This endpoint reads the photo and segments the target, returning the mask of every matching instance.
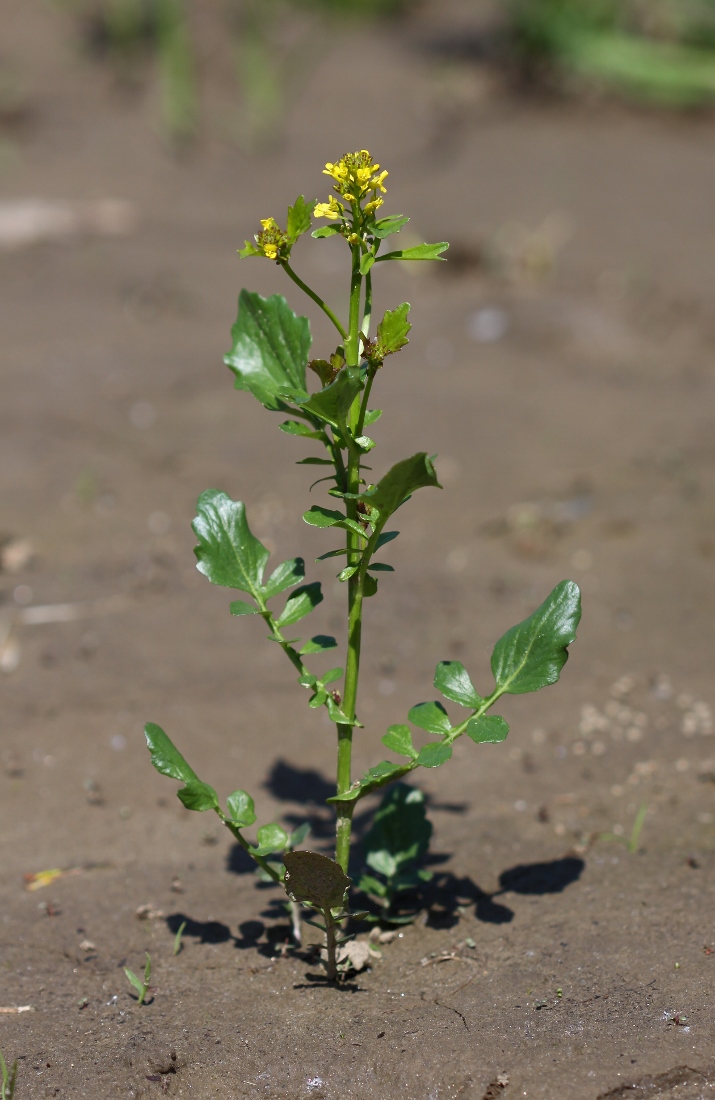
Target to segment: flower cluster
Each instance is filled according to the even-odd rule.
[[[258,249],[267,259],[276,260],[281,250],[289,244],[289,238],[280,228],[274,218],[261,219],[262,230],[255,237]]]
[[[375,163],[367,149],[351,153],[347,153],[336,163],[327,163],[323,173],[332,177],[334,181],[333,188],[339,196],[354,206],[362,202],[365,197],[370,198],[363,209],[366,214],[372,213],[384,202],[378,192],[386,192],[384,181],[389,172],[385,171],[379,172],[380,165]],[[344,215],[345,207],[335,196],[330,196],[326,203],[318,203],[314,209],[314,216],[336,220]]]

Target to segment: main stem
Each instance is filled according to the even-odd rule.
[[[359,571],[348,582],[348,628],[346,673],[342,709],[347,717],[354,719],[359,673],[363,590],[364,580]],[[346,341],[346,369],[358,370],[359,365],[359,348],[361,277],[359,270],[360,256],[359,246],[353,246],[348,337]],[[336,860],[347,875],[348,867],[354,802],[337,803],[336,840]],[[337,794],[345,794],[351,786],[352,725],[338,724],[337,775]],[[348,450],[347,489],[348,494],[358,494],[360,482],[360,452],[352,444]],[[348,565],[356,565],[361,554],[359,535],[349,530],[347,536]],[[358,423],[360,405],[357,399],[350,413],[350,429],[353,433]],[[349,519],[357,519],[357,500],[346,499],[346,513]]]

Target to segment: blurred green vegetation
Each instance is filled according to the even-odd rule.
[[[715,102],[715,0],[508,0],[508,31],[512,50],[523,77],[536,81],[562,76],[616,92],[627,98],[671,108],[694,108]]]

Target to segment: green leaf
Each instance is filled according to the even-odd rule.
[[[386,733],[382,738],[382,744],[390,750],[413,759],[417,759],[418,754],[413,745],[411,731],[407,725],[393,725],[388,728]]]
[[[387,895],[388,889],[386,885],[372,876],[367,874],[363,874],[357,883],[357,887],[360,891],[379,898],[383,898]]]
[[[310,456],[296,462],[296,464],[318,465],[325,466],[333,466],[334,464],[332,460],[320,458],[314,456]],[[322,479],[326,481],[331,479]]]
[[[229,606],[230,614],[234,616],[240,616],[258,614],[260,610],[255,606],[243,601],[237,600],[231,602]]]
[[[377,539],[375,546],[375,552],[388,543],[398,537],[399,533],[398,531],[390,531],[388,532],[382,532]]]
[[[476,743],[498,743],[505,740],[509,731],[508,723],[500,716],[494,715],[483,715],[479,718],[474,717],[469,720],[465,732]]]
[[[372,562],[366,567],[370,570],[381,572],[395,572],[394,567],[386,563],[376,562]]]
[[[423,792],[400,782],[386,793],[374,817],[372,827],[363,841],[363,849],[368,865],[389,879],[414,867],[415,863],[427,852],[433,828],[426,816],[425,800]]]
[[[365,574],[363,585],[363,595],[365,599],[373,596],[376,594],[378,587],[378,579],[367,573]]]
[[[325,704],[328,698],[327,692],[322,689],[320,689],[313,695],[309,701],[309,707],[316,709]]]
[[[440,487],[431,458],[425,452],[421,452],[394,465],[374,487],[365,491],[361,497],[365,502],[378,509],[382,523],[418,488],[426,486]]]
[[[245,258],[253,256],[265,256],[263,250],[258,248],[255,243],[246,240],[244,243],[244,248],[238,251],[239,257],[241,258]]]
[[[303,645],[299,651],[301,655],[307,655],[326,651],[337,647],[337,643],[334,637],[323,635],[316,635]]]
[[[322,440],[325,438],[324,432],[313,430],[306,424],[295,421],[288,420],[279,425],[279,429],[285,433],[311,439]]]
[[[372,768],[344,794],[332,796],[325,801],[329,803],[338,803],[355,801],[403,776],[412,769],[413,764],[399,765],[385,760]]]
[[[276,625],[281,628],[299,621],[311,612],[323,599],[320,582],[313,582],[296,589],[289,597],[283,611],[277,620]]]
[[[579,587],[572,581],[561,581],[533,614],[521,623],[513,627],[497,642],[492,655],[491,667],[499,693],[519,694],[538,690],[557,681],[568,656],[567,646],[574,641],[581,614]]]
[[[445,260],[440,254],[450,247],[447,241],[434,244],[423,244],[413,247],[393,252],[377,257],[377,262],[388,260],[425,261],[432,260]]]
[[[288,588],[293,586],[303,579],[305,574],[305,564],[303,559],[299,557],[284,562],[275,569],[266,582],[264,589],[264,599],[269,599]]]
[[[407,318],[410,308],[409,303],[403,303],[393,311],[387,311],[377,328],[377,340],[381,355],[387,355],[398,351],[408,343],[407,335],[411,328]]]
[[[368,436],[362,435],[354,439],[355,443],[363,453],[367,453],[376,446],[375,441]]]
[[[276,823],[271,823],[260,827],[257,831],[258,847],[252,850],[262,855],[282,851],[288,846],[289,841],[289,837],[287,833],[281,826]]]
[[[289,849],[294,849],[304,842],[311,830],[310,822],[305,822],[291,832],[289,839]]]
[[[331,384],[312,394],[285,391],[296,404],[306,411],[333,426],[346,429],[348,413],[355,399],[362,389],[364,384],[357,373],[343,368]]]
[[[359,569],[359,565],[355,565],[346,567],[337,575],[337,579],[341,582],[344,582],[350,579]]]
[[[180,800],[187,809],[197,811],[203,811],[219,808],[217,792],[209,785],[195,779],[187,782],[185,787],[178,790],[177,794]]]
[[[286,853],[284,860],[286,868],[285,883],[286,891],[297,901],[307,902],[322,910],[332,909],[342,905],[345,894],[352,882],[336,862],[318,853],[301,851]]]
[[[432,742],[423,746],[419,753],[416,762],[419,765],[429,768],[438,767],[451,758],[452,754],[452,746],[443,742]]]
[[[288,207],[287,225],[286,232],[291,244],[295,243],[299,236],[310,230],[312,213],[316,202],[306,203],[304,198],[301,194],[296,200],[293,206]]]
[[[320,682],[323,686],[329,683],[334,682],[341,678],[343,675],[344,669],[337,667],[330,670],[320,677]]]
[[[382,239],[396,233],[410,220],[409,217],[402,215],[393,215],[377,220],[370,229],[371,234],[377,238]]]
[[[434,679],[434,686],[446,698],[468,708],[475,709],[479,707],[483,701],[474,688],[470,678],[463,665],[458,661],[442,661],[436,667]]]
[[[276,295],[266,298],[243,289],[240,294],[237,320],[232,328],[232,347],[223,360],[236,376],[235,388],[251,392],[268,410],[279,410],[285,407],[280,398],[280,393],[289,390],[305,390],[306,384],[305,374],[311,340],[308,318],[298,316],[290,309],[282,296]]]
[[[199,497],[197,506],[198,514],[192,525],[199,542],[194,552],[198,560],[197,569],[207,577],[212,583],[245,591],[256,597],[261,590],[263,573],[270,553],[251,532],[246,519],[244,503],[232,501],[225,493],[215,490],[207,490]]]
[[[377,421],[382,415],[382,410],[378,409],[373,410],[367,410],[364,420],[364,426],[366,427]]]
[[[238,789],[228,796],[227,801],[227,805],[231,821],[240,828],[247,827],[253,824],[256,820],[256,816],[254,802],[251,796],[244,790]]]
[[[367,535],[359,523],[348,518],[343,514],[336,510],[327,509],[321,506],[313,505],[303,516],[303,520],[310,525],[321,528],[336,527],[352,530],[367,540]]]
[[[368,252],[361,257],[359,268],[361,275],[367,275],[375,262],[375,256],[372,252]]]
[[[321,555],[315,559],[317,563],[317,561],[321,561],[335,557],[344,555],[349,552],[346,546],[338,549],[327,552]]]
[[[421,703],[412,707],[408,713],[408,720],[418,727],[431,733],[445,734],[450,732],[452,727],[450,720],[442,704],[437,701]]]
[[[335,724],[347,725],[352,727],[363,728],[363,725],[356,717],[351,719],[343,712],[330,695],[327,695],[325,702],[329,717]]]
[[[130,968],[123,967],[125,975],[140,997],[143,997],[145,988],[144,984]]]
[[[147,723],[144,730],[147,746],[151,754],[151,762],[157,771],[165,775],[185,783],[199,782],[198,777],[179,752],[163,729],[154,723]]]
[[[341,232],[341,227],[338,225],[330,225],[326,226],[323,226],[313,231],[311,235],[314,238],[318,239],[332,236]]]

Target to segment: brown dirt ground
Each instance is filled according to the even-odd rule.
[[[138,230],[122,239],[83,238],[1,254],[3,333],[0,464],[3,534],[33,539],[38,555],[23,570],[0,576],[5,612],[31,591],[32,606],[79,601],[98,612],[77,622],[14,627],[21,661],[2,681],[2,1006],[33,1005],[34,1012],[0,1016],[0,1049],[21,1063],[17,1097],[348,1098],[592,1100],[623,1096],[692,1099],[715,1096],[713,872],[715,861],[712,637],[715,536],[713,120],[654,116],[611,106],[512,101],[478,70],[439,66],[413,48],[439,21],[430,7],[408,43],[399,29],[359,33],[360,110],[344,90],[345,37],[325,42],[292,102],[283,141],[263,155],[248,155],[215,133],[179,162],[165,153],[153,130],[153,97],[118,98],[103,70],[77,55],[63,18],[51,6],[13,0],[6,23],[6,51],[25,65],[33,114],[2,146],[5,197],[122,198],[137,204]],[[504,704],[513,731],[506,746],[457,745],[456,763],[422,777],[435,825],[436,881],[426,913],[383,951],[383,960],[339,990],[320,986],[307,959],[278,951],[287,931],[272,889],[260,889],[213,822],[182,810],[168,781],[151,771],[140,728],[147,719],[161,723],[223,796],[238,785],[255,792],[261,820],[310,818],[325,837],[324,786],[332,769],[332,740],[255,622],[230,619],[225,595],[195,573],[189,524],[198,492],[212,485],[246,501],[253,527],[283,557],[301,553],[310,561],[327,543],[302,523],[310,479],[292,462],[304,453],[247,395],[235,394],[222,362],[239,287],[285,292],[296,309],[305,307],[269,264],[239,266],[234,252],[262,215],[281,210],[298,190],[322,194],[320,166],[346,149],[365,144],[390,168],[390,209],[411,212],[416,233],[459,244],[463,262],[445,270],[383,272],[380,303],[413,302],[413,343],[380,377],[377,469],[423,447],[436,452],[445,490],[425,492],[401,513],[403,534],[390,558],[398,569],[368,606],[357,770],[380,759],[379,735],[427,695],[436,660],[458,656],[486,686],[490,645],[566,575],[584,585],[584,623],[559,687]],[[506,255],[509,222],[537,228],[544,236],[572,227],[548,275],[507,256],[498,272],[474,261],[486,241]],[[317,242],[300,248],[300,267],[335,301],[335,252]],[[150,950],[158,991],[141,1011],[132,1000],[120,966],[140,967]],[[628,832],[639,804],[650,807],[638,854],[591,837],[616,826]],[[22,874],[52,867],[85,869],[36,892],[24,891]],[[506,332],[492,343],[473,340],[476,311],[492,309],[476,325],[505,320]],[[316,630],[339,626],[328,599],[313,619]],[[183,952],[172,956],[173,930],[188,918]],[[309,568],[333,596],[332,573],[321,564]],[[152,903],[165,918],[137,920],[137,906]],[[315,318],[316,345],[327,347],[328,331]]]

